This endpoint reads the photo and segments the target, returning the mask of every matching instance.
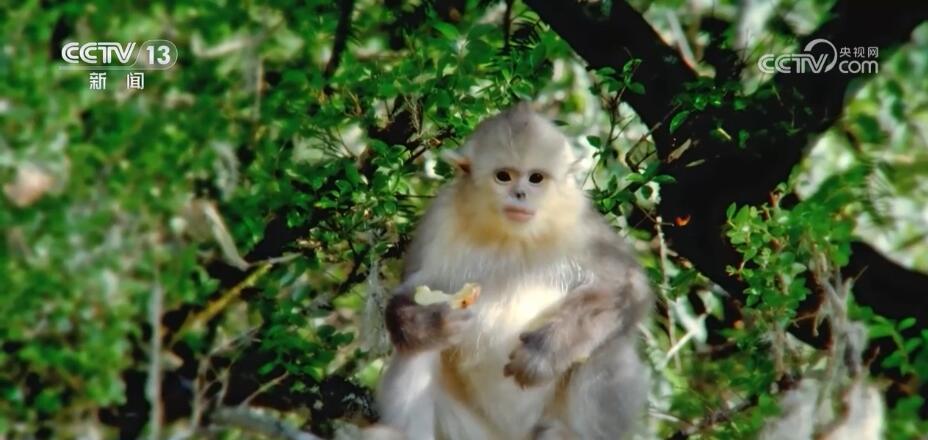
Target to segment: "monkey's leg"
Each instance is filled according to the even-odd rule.
[[[439,438],[443,440],[469,440],[473,439],[490,440],[506,440],[506,436],[494,431],[492,424],[481,411],[473,397],[470,387],[459,370],[459,359],[454,351],[441,353],[440,368],[436,398],[436,424]]]
[[[409,440],[506,440],[491,431],[480,418],[476,416],[466,402],[460,401],[459,393],[449,390],[450,383],[439,370],[439,352],[400,353],[395,355],[379,387],[378,404],[382,423],[401,432]]]
[[[571,375],[567,388],[566,405],[566,414],[570,427],[581,440],[594,439],[613,440],[628,439],[645,426],[645,408],[649,386],[649,371],[638,356],[634,335],[622,335],[611,338],[598,348],[588,360],[576,368]]]
[[[438,352],[419,352],[417,353],[397,353],[392,360],[379,387],[377,400],[382,423],[401,431],[409,440],[435,440],[435,397],[438,390],[437,378]]]

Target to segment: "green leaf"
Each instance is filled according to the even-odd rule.
[[[456,40],[460,35],[459,30],[455,26],[445,22],[436,22],[433,26],[436,30],[440,32],[446,39],[451,40]]]
[[[35,400],[35,406],[38,411],[46,413],[53,413],[59,409],[61,405],[61,401],[59,395],[56,391],[49,389],[41,390]]]
[[[734,219],[736,224],[743,225],[747,224],[753,215],[753,207],[746,205],[741,207],[738,211]]]
[[[616,73],[615,69],[611,67],[601,67],[603,68],[596,69],[596,73],[600,76],[606,77],[607,76],[611,76]]]
[[[262,365],[258,370],[258,375],[261,376],[267,375],[269,373],[276,367],[276,363],[272,362],[268,362],[268,363]]]
[[[651,180],[657,183],[662,184],[675,183],[676,181],[675,177],[674,177],[670,175],[657,175]]]
[[[877,143],[881,142],[885,136],[883,131],[877,119],[871,115],[865,114],[858,114],[854,119],[860,139],[864,142],[873,143]]]
[[[670,123],[669,130],[672,133],[676,131],[679,127],[687,118],[691,112],[687,109],[676,114],[672,119]]]
[[[632,74],[633,70],[641,63],[641,59],[633,58],[627,61],[623,66],[623,76],[628,77]]]
[[[912,317],[908,317],[910,318],[906,318],[899,322],[898,327],[897,327],[899,331],[902,331],[907,329],[915,325],[916,323],[916,319]]]
[[[693,107],[698,110],[702,110],[705,109],[708,100],[707,99],[704,95],[697,95],[693,102]]]
[[[743,149],[747,147],[747,142],[750,136],[750,133],[746,130],[739,130],[738,137],[738,146]]]
[[[645,94],[645,88],[643,84],[636,82],[632,82],[627,84],[627,86],[628,90],[636,94],[642,95]]]

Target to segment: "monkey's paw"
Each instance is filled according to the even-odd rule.
[[[468,327],[472,325],[473,319],[473,312],[469,310],[449,308],[446,304],[442,308],[441,319],[437,322],[438,326],[437,331],[441,345],[446,346],[459,344]]]
[[[386,314],[387,324],[391,339],[398,351],[440,350],[460,343],[468,327],[473,322],[473,312],[469,310],[452,308],[446,301],[430,305],[404,304],[388,309]]]
[[[522,387],[533,386],[548,382],[554,379],[562,372],[555,352],[552,348],[552,342],[549,328],[543,328],[538,330],[521,334],[519,346],[514,349],[509,357],[509,361],[504,368],[504,376],[511,377]]]

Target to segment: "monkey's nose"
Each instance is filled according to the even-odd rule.
[[[525,192],[520,190],[518,190],[513,193],[516,199],[521,200],[525,198],[526,196]]]

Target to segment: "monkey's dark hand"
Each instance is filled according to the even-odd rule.
[[[569,367],[570,363],[564,361],[560,354],[559,344],[555,334],[555,328],[549,324],[537,330],[520,334],[520,344],[510,353],[509,362],[505,365],[503,374],[507,377],[511,377],[522,387],[539,385],[550,381],[558,377]]]
[[[510,354],[510,362],[504,367],[504,375],[513,377],[521,386],[538,384],[559,377],[576,363],[587,359],[602,342],[617,330],[628,315],[642,314],[645,307],[643,301],[628,305],[634,298],[629,299],[608,288],[592,284],[568,295],[567,299],[560,304],[556,312],[543,327],[520,335],[520,345]],[[638,275],[637,279],[646,280],[645,275]],[[637,292],[647,292],[646,287],[637,290]],[[631,322],[637,322],[638,318],[633,318]]]
[[[474,315],[470,310],[452,308],[448,303],[439,303],[427,305],[416,304],[413,299],[406,295],[398,295],[391,298],[386,310],[386,326],[392,342],[398,351],[410,351],[433,350],[441,349],[458,344],[465,329],[471,324]]]

